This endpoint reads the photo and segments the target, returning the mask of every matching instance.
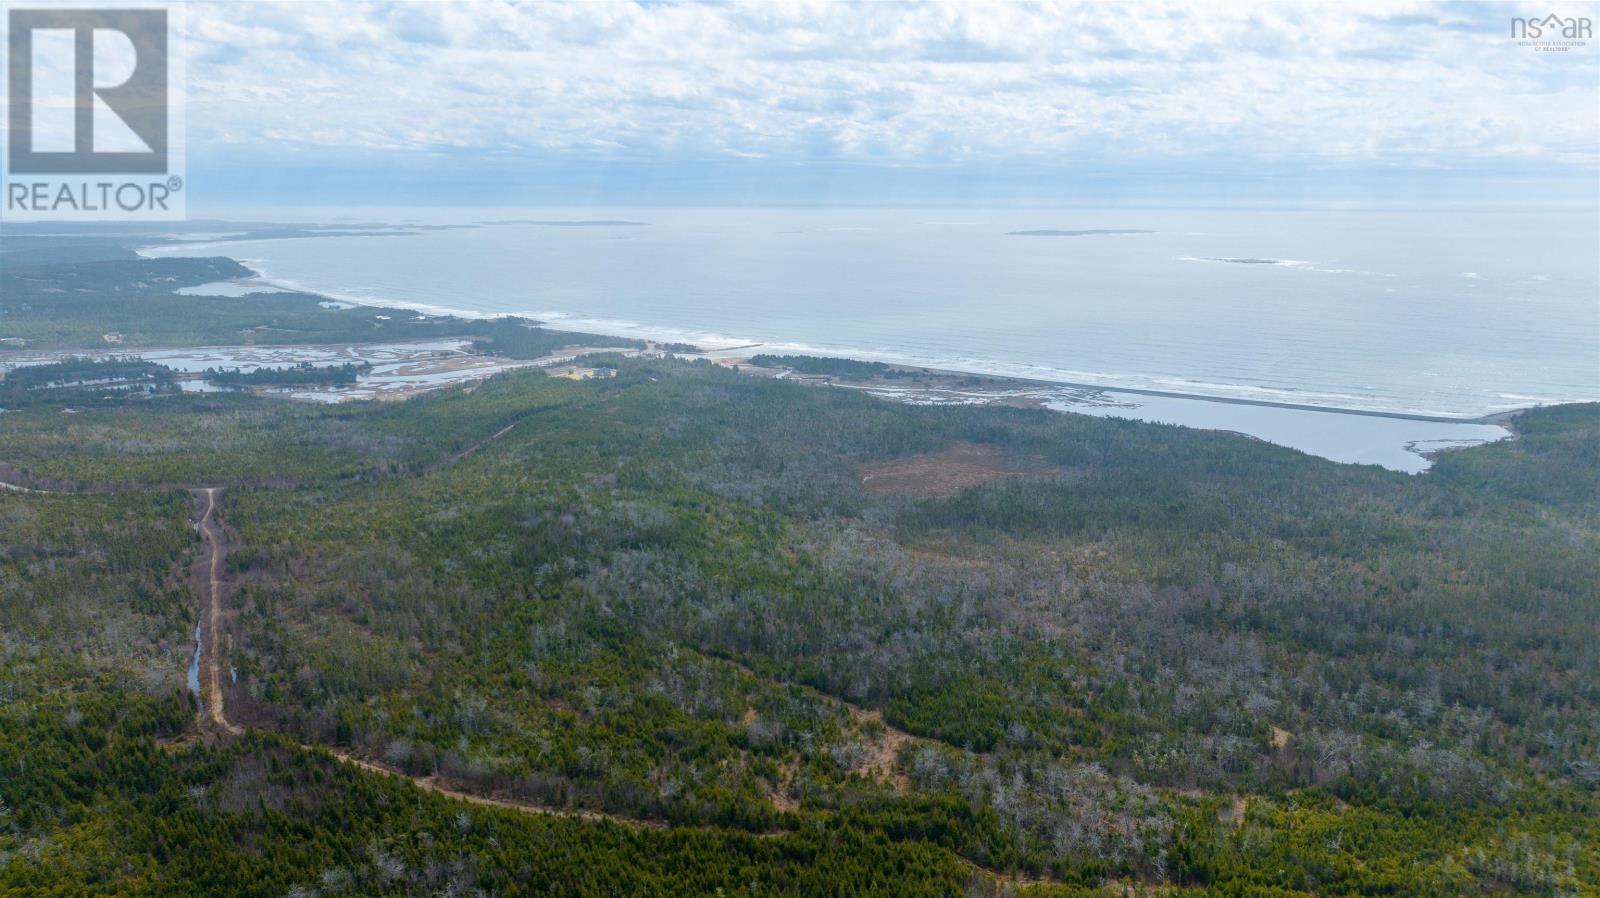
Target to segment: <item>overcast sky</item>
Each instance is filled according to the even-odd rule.
[[[514,4],[486,3],[235,3],[190,5],[187,43],[191,201],[217,201],[649,203],[1215,201],[1568,200],[1600,193],[1600,42],[1557,54],[1521,46],[1510,36],[1511,17],[1557,13],[1600,19],[1597,4],[1091,4]]]

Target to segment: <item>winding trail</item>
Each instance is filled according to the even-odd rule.
[[[182,486],[171,484],[127,484],[102,486],[79,484],[42,489],[0,480],[0,489],[18,493],[68,495],[93,495],[118,491],[147,492],[182,489],[194,496],[194,526],[206,542],[206,555],[191,580],[200,596],[199,627],[202,702],[195,722],[200,733],[222,738],[245,736],[245,727],[227,719],[225,693],[222,683],[223,655],[223,570],[227,549],[217,514],[217,502],[222,486]],[[435,776],[417,776],[329,746],[299,743],[302,749],[326,754],[339,762],[373,774],[406,780],[418,789],[476,805],[506,809],[532,815],[611,823],[631,829],[717,829],[709,826],[671,825],[662,821],[635,818],[597,810],[555,806],[461,791],[442,784]],[[526,419],[548,409],[536,407],[487,436],[422,468],[418,473],[427,474],[450,468],[506,435]],[[788,831],[747,833],[760,838],[780,836]],[[17,471],[17,479],[29,480],[26,472]]]
[[[406,780],[419,789],[477,805],[508,809],[528,814],[576,819],[592,822],[607,822],[635,829],[653,829],[664,830],[670,827],[665,822],[625,817],[600,811],[542,805],[513,799],[494,797],[460,791],[440,784],[435,777],[411,775],[348,753],[324,747],[318,747],[341,762],[374,774]],[[758,835],[781,835],[782,833],[763,833]]]
[[[202,599],[200,635],[204,698],[196,719],[198,731],[222,738],[244,737],[246,728],[227,719],[222,677],[223,569],[227,548],[217,518],[217,500],[222,488],[217,486],[181,487],[196,498],[194,525],[207,544],[203,576],[192,577]],[[790,830],[756,832],[705,825],[685,825],[630,817],[604,811],[551,805],[461,791],[442,784],[436,776],[417,776],[329,746],[296,742],[301,749],[322,754],[367,773],[408,781],[416,789],[478,806],[499,808],[529,815],[613,824],[632,830],[698,830],[739,833],[763,839],[791,834]],[[884,722],[881,711],[864,708],[834,696],[818,693],[820,697],[840,705],[858,726],[868,722],[881,726],[884,733],[873,747],[866,767],[873,776],[901,792],[909,790],[909,780],[894,769],[896,757],[903,745],[921,740]],[[99,488],[77,484],[69,488],[38,489],[0,480],[0,489],[32,494],[85,495],[125,490],[147,492],[176,488],[170,484],[125,485]],[[543,410],[535,409],[486,437],[425,467],[420,473],[431,473],[453,466],[514,429],[523,420]],[[975,871],[1012,886],[1056,882],[1051,879],[1030,879],[990,870],[958,854],[959,861]],[[768,679],[733,658],[718,658],[755,678]],[[795,810],[776,801],[780,810]]]
[[[223,566],[227,550],[217,518],[217,500],[222,488],[215,486],[182,486],[196,499],[194,525],[207,544],[203,575],[192,578],[201,599],[199,622],[203,701],[196,721],[199,731],[225,737],[244,736],[245,728],[227,718],[222,676],[223,658],[222,623]],[[661,821],[640,819],[594,810],[555,806],[465,792],[442,785],[434,776],[416,776],[328,746],[300,743],[301,749],[324,753],[340,762],[374,774],[407,780],[419,789],[473,804],[512,810],[527,814],[612,823],[634,829],[666,829],[669,825]],[[106,493],[121,489],[137,492],[153,492],[175,488],[165,483],[102,488],[73,485],[77,488],[38,489],[0,479],[0,490],[29,494],[86,495]],[[427,466],[422,473],[432,473],[454,465],[513,430],[522,419],[544,410],[535,409],[484,438]],[[750,833],[765,837],[784,833]]]
[[[200,729],[231,737],[244,736],[245,728],[227,719],[225,693],[222,685],[223,649],[222,572],[227,550],[217,518],[217,500],[221,487],[188,487],[196,498],[205,500],[197,515],[195,525],[207,544],[203,577],[194,578],[203,600],[200,615],[204,697],[197,721]],[[661,821],[639,819],[596,810],[553,806],[460,791],[441,784],[435,776],[417,776],[331,747],[301,743],[301,749],[325,753],[338,761],[373,774],[407,780],[416,788],[472,804],[507,809],[527,814],[612,823],[633,829],[666,829],[669,825]],[[517,421],[428,467],[428,472],[450,467],[513,430]],[[0,487],[29,492],[40,492],[0,481]],[[763,837],[784,833],[751,833]]]
[[[192,489],[195,496],[204,498],[204,507],[195,523],[208,545],[204,579],[202,621],[202,662],[204,669],[204,702],[197,721],[203,730],[209,725],[213,731],[235,737],[245,735],[243,727],[227,719],[222,677],[223,655],[221,594],[223,586],[221,572],[226,550],[216,518],[217,486]],[[416,788],[477,805],[497,807],[535,815],[571,818],[594,822],[608,822],[636,829],[667,829],[665,822],[632,818],[595,810],[552,806],[508,798],[501,798],[460,791],[441,784],[435,776],[417,776],[326,746],[301,743],[301,748],[325,753],[339,761],[367,772],[410,781]],[[508,427],[494,435],[499,436],[512,428]]]
[[[200,634],[203,698],[196,722],[202,735],[208,730],[224,737],[240,737],[246,733],[245,728],[227,719],[222,677],[222,567],[227,552],[217,520],[217,499],[221,487],[186,487],[196,499],[204,498],[203,510],[199,510],[193,524],[207,544],[203,577],[192,578],[201,593]],[[373,774],[407,780],[416,788],[475,805],[507,809],[526,814],[615,824],[632,829],[712,829],[716,827],[672,826],[662,821],[641,819],[595,810],[545,805],[526,801],[464,792],[441,784],[435,776],[417,776],[328,746],[298,743],[303,750],[323,753],[342,763]],[[430,467],[431,471],[454,464],[513,429],[515,422]],[[0,480],[0,489],[21,493],[67,495],[90,495],[98,490],[35,489]],[[747,833],[762,838],[784,835],[786,831]]]
[[[235,736],[244,734],[243,728],[228,721],[225,716],[223,691],[221,683],[221,589],[220,570],[224,552],[220,533],[215,521],[216,497],[219,489],[215,487],[206,487],[195,491],[204,495],[205,501],[204,511],[197,522],[197,527],[208,544],[208,560],[204,595],[202,655],[206,678],[205,698],[201,713],[207,716],[211,724],[224,732]]]

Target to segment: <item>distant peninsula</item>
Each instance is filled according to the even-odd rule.
[[[549,227],[624,227],[649,226],[648,222],[624,220],[551,220],[512,219],[482,222],[486,225],[533,225]]]
[[[1128,235],[1157,233],[1153,230],[1135,229],[1094,229],[1072,230],[1040,229],[1038,230],[1023,230],[1008,232],[1007,236],[1046,237],[1073,237],[1107,235]]]

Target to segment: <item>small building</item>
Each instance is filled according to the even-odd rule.
[[[105,343],[114,345],[122,343],[124,339],[123,334],[116,332],[104,333],[102,337]]]

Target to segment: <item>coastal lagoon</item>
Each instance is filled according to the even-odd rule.
[[[1596,212],[1500,209],[1278,210],[652,209],[562,209],[411,213],[419,224],[459,224],[457,228],[170,246],[149,250],[152,255],[229,255],[260,271],[264,280],[353,302],[483,314],[524,314],[564,328],[732,347],[761,344],[759,351],[824,354],[1061,383],[1464,420],[1539,404],[1600,398],[1600,216]],[[1479,442],[1484,435],[1430,430],[1402,441]],[[404,224],[399,214],[366,213],[361,220]],[[1258,421],[1212,425],[1254,433]],[[1151,419],[1175,416],[1146,402]]]
[[[858,388],[880,398],[922,405],[970,405],[1013,404],[1036,405],[1057,411],[1234,432],[1344,463],[1371,464],[1409,473],[1426,471],[1437,452],[1504,439],[1512,433],[1499,423],[1431,419],[1375,413],[1294,407],[1246,400],[1223,400],[1181,395],[1162,395],[1083,387],[1031,387],[998,389],[969,388],[965,389],[909,387],[884,385]]]
[[[1236,432],[1340,462],[1377,465],[1410,473],[1426,471],[1435,452],[1494,441],[1507,437],[1507,429],[1497,424],[1435,421],[1364,414],[1356,414],[1180,397],[1111,393],[1106,394],[1125,407],[1114,406],[1048,403],[1051,408],[1106,417],[1122,416],[1151,422]]]

